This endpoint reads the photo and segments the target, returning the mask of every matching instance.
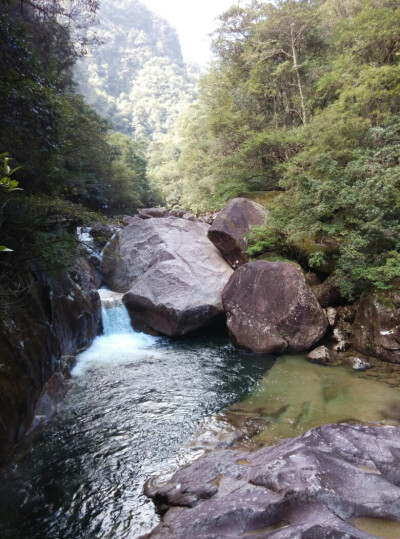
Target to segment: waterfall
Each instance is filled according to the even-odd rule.
[[[129,315],[122,301],[123,294],[113,292],[105,288],[99,290],[102,307],[102,319],[104,336],[116,334],[130,334],[134,333],[131,323]]]
[[[77,364],[71,373],[75,376],[82,376],[89,370],[104,367],[111,367],[121,364],[127,364],[159,357],[159,353],[156,348],[159,338],[134,331],[132,327],[129,315],[122,301],[123,294],[117,293],[105,288],[99,290],[102,307],[103,334],[97,337],[90,348],[78,356]]]

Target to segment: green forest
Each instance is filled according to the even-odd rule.
[[[126,19],[120,14],[129,4],[109,3],[103,25],[95,24],[103,3],[91,0],[60,3],[55,0],[5,0],[0,7],[0,99],[1,121],[0,244],[11,252],[1,252],[1,265],[13,268],[36,258],[47,264],[67,264],[73,226],[100,219],[99,215],[132,214],[140,208],[159,204],[189,209],[196,213],[217,210],[234,196],[246,196],[265,204],[270,213],[266,225],[254,231],[250,240],[250,256],[271,259],[291,259],[323,275],[329,275],[345,298],[352,300],[368,287],[389,288],[400,278],[399,206],[400,168],[400,2],[393,0],[289,0],[273,3],[255,1],[243,8],[236,5],[220,16],[213,42],[214,61],[195,89],[199,71],[184,65],[175,33],[160,20],[156,25],[138,1]],[[129,53],[122,64],[113,61],[129,45]],[[134,28],[126,37],[116,23]],[[116,67],[123,75],[116,81]]]

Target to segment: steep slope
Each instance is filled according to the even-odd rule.
[[[104,0],[100,7],[100,21],[97,31],[103,43],[80,63],[77,70],[77,76],[81,89],[89,103],[94,106],[99,113],[107,117],[113,124],[115,129],[129,135],[135,134],[136,138],[150,139],[156,134],[167,132],[173,125],[179,112],[193,99],[198,76],[197,70],[184,65],[179,42],[176,32],[166,21],[157,16],[136,0]]]

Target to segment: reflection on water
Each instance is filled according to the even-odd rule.
[[[284,438],[296,436],[314,427],[330,423],[346,421],[368,422],[382,424],[398,425],[400,418],[400,389],[370,378],[368,373],[352,372],[344,367],[326,367],[310,363],[302,356],[282,356],[275,363],[271,370],[267,373],[253,392],[241,402],[229,407],[221,416],[221,420],[239,427],[257,422],[259,432],[252,440],[253,444],[270,445]]]
[[[143,484],[150,476],[173,471],[199,453],[187,447],[187,442],[206,418],[216,413],[223,407],[244,397],[273,361],[237,350],[224,336],[206,337],[189,337],[178,342],[151,337],[133,332],[122,311],[115,295],[103,299],[103,307],[116,307],[103,314],[106,335],[99,337],[88,351],[81,355],[74,371],[75,387],[69,394],[59,416],[54,423],[43,428],[10,465],[0,472],[0,537],[63,538],[111,537],[132,538],[149,531],[158,522],[152,503],[142,495]],[[117,323],[114,318],[123,318]]]

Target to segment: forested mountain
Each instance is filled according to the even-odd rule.
[[[23,271],[27,263],[34,258],[53,265],[62,265],[74,255],[74,236],[68,233],[68,227],[95,218],[85,210],[103,210],[116,213],[132,213],[142,206],[156,204],[159,200],[151,191],[147,178],[145,157],[138,143],[123,134],[109,135],[111,125],[88,105],[77,91],[74,79],[74,65],[88,44],[89,27],[96,14],[97,2],[93,0],[82,0],[71,2],[10,0],[0,4],[0,55],[1,59],[0,82],[0,154],[8,154],[12,161],[3,155],[0,164],[0,244],[14,250],[2,256],[0,274],[13,268]],[[19,183],[19,191],[15,191],[15,181]],[[11,168],[19,169],[11,175]]]
[[[97,34],[103,43],[78,64],[77,75],[82,90],[88,102],[101,114],[111,121],[115,129],[146,142],[155,135],[166,132],[172,128],[178,115],[193,98],[198,77],[198,73],[196,69],[184,65],[179,42],[176,32],[166,21],[157,16],[136,0],[104,0],[100,3],[99,16],[100,22],[96,29]]]
[[[270,193],[275,195],[268,224],[255,235],[252,253],[256,255],[264,252],[298,259],[305,265],[333,275],[343,294],[352,297],[371,284],[384,288],[400,277],[399,209],[400,165],[400,6],[397,0],[284,0],[274,4],[254,1],[249,7],[234,6],[220,17],[220,26],[214,37],[215,64],[201,82],[198,99],[181,121],[179,132],[159,152],[152,169],[166,197],[196,211],[220,207],[227,199],[242,193]]]

